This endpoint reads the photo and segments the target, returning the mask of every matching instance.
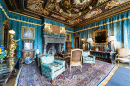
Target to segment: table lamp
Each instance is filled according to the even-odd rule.
[[[92,38],[88,38],[87,40],[89,48],[90,51],[91,49],[91,42],[93,42],[93,39]]]
[[[81,39],[82,43],[83,50],[85,50],[85,43],[86,39]]]
[[[111,52],[112,50],[111,41],[113,41],[117,39],[113,36],[108,36],[106,40],[107,42],[108,40],[108,48],[110,49],[106,50]]]

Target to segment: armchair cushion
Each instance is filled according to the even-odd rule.
[[[117,59],[119,65],[119,61],[122,62],[129,62],[129,66],[130,64],[130,49],[123,48],[119,48],[121,49],[118,49],[118,54],[116,56],[119,58],[115,58],[115,63]]]
[[[46,63],[47,64],[55,62],[54,61],[54,56],[50,54],[46,54],[46,55],[41,57],[41,63]],[[51,57],[51,58],[50,59],[50,57]]]
[[[41,64],[41,68],[42,74],[43,74],[52,80],[58,76],[60,74],[65,71],[65,61],[58,60],[54,60],[54,56],[52,55],[48,54],[46,55],[42,55],[40,58]]]
[[[83,52],[83,63],[95,63],[95,56],[94,55],[90,55],[90,52],[88,50],[87,52]]]
[[[130,57],[130,49],[123,48],[119,48],[121,49],[118,49],[118,55],[119,57],[128,58],[129,55]]]

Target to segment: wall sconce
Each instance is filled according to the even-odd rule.
[[[92,38],[88,38],[87,40],[89,48],[90,51],[91,49],[91,42],[93,42],[93,39]]]
[[[60,32],[61,36],[65,36],[66,30],[65,32],[65,27],[59,27],[61,28]]]
[[[85,50],[85,43],[86,39],[81,39],[82,43],[83,50]]]
[[[108,48],[110,49],[106,50],[111,52],[112,50],[111,42],[116,40],[117,39],[113,36],[108,36],[106,40],[107,42],[108,40]],[[114,44],[113,43],[113,45],[114,45]]]
[[[51,35],[52,33],[51,24],[45,23],[44,22],[45,26],[43,30],[45,34],[47,34]]]

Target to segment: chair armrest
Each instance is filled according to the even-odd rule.
[[[95,59],[95,56],[93,55],[89,55],[87,56]]]
[[[117,53],[116,57],[119,58],[119,55]]]
[[[54,62],[64,65],[65,65],[65,61],[59,60],[54,60]]]

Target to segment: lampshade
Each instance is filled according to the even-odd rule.
[[[115,36],[111,36],[107,37],[106,41],[112,41],[116,40]]]
[[[36,51],[36,52],[38,55],[40,51],[39,50],[38,48]]]
[[[9,34],[15,34],[15,31],[13,30],[9,30]]]
[[[81,39],[81,41],[85,41],[85,39]]]
[[[88,38],[87,41],[88,42],[92,42],[94,40],[92,38]]]

